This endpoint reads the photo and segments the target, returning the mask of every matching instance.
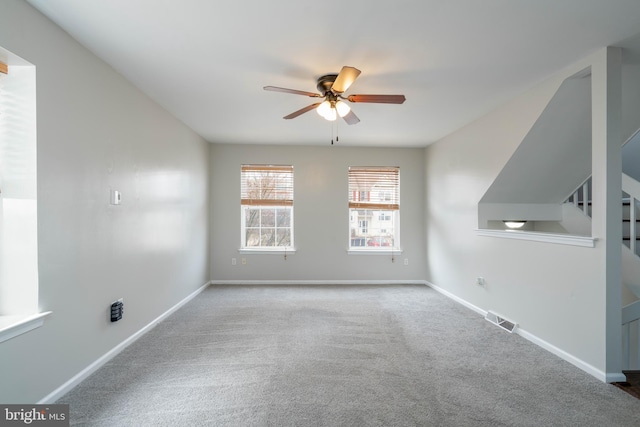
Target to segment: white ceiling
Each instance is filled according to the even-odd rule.
[[[226,143],[310,144],[329,145],[333,127],[313,111],[289,121],[282,117],[316,101],[303,96],[263,91],[266,85],[316,92],[315,79],[323,74],[337,73],[344,64],[361,69],[362,73],[346,94],[404,94],[408,100],[402,105],[350,104],[362,122],[352,126],[339,121],[340,146],[425,146],[462,127],[539,82],[561,68],[605,46],[614,45],[640,31],[640,0],[328,0],[313,2],[302,0],[29,0],[30,3],[208,141]]]

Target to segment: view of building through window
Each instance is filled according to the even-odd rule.
[[[350,249],[385,250],[398,250],[400,246],[399,239],[399,167],[349,167],[349,217]]]

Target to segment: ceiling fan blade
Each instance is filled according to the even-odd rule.
[[[349,125],[353,125],[359,123],[360,121],[360,119],[352,112],[354,111],[350,111],[344,116],[343,117],[344,121]]]
[[[272,86],[266,86],[262,89],[269,91],[281,92],[285,93],[302,95],[312,97],[321,97],[321,94],[297,90],[278,87]]]
[[[361,71],[353,67],[347,66],[343,66],[340,72],[336,78],[331,88],[334,93],[341,93],[345,92],[356,79],[360,75]]]
[[[315,103],[308,106],[294,112],[288,115],[283,117],[285,119],[292,119],[297,117],[307,112],[316,108],[321,104],[319,103]]]
[[[404,95],[351,95],[346,98],[351,102],[377,103],[402,104],[406,99]]]

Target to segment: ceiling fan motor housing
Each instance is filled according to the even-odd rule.
[[[327,92],[331,93],[331,89],[338,75],[336,74],[328,74],[322,76],[318,78],[317,83],[317,88],[319,92],[326,96]]]

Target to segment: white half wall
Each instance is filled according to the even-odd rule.
[[[42,327],[0,343],[0,403],[35,403],[48,395],[209,281],[208,270],[209,144],[168,113],[23,0],[0,1],[0,45],[36,66],[37,107],[39,311],[53,311]],[[109,305],[118,298],[124,298],[125,314],[121,322],[109,323]],[[122,203],[116,206],[110,204],[110,190],[121,191]]]

